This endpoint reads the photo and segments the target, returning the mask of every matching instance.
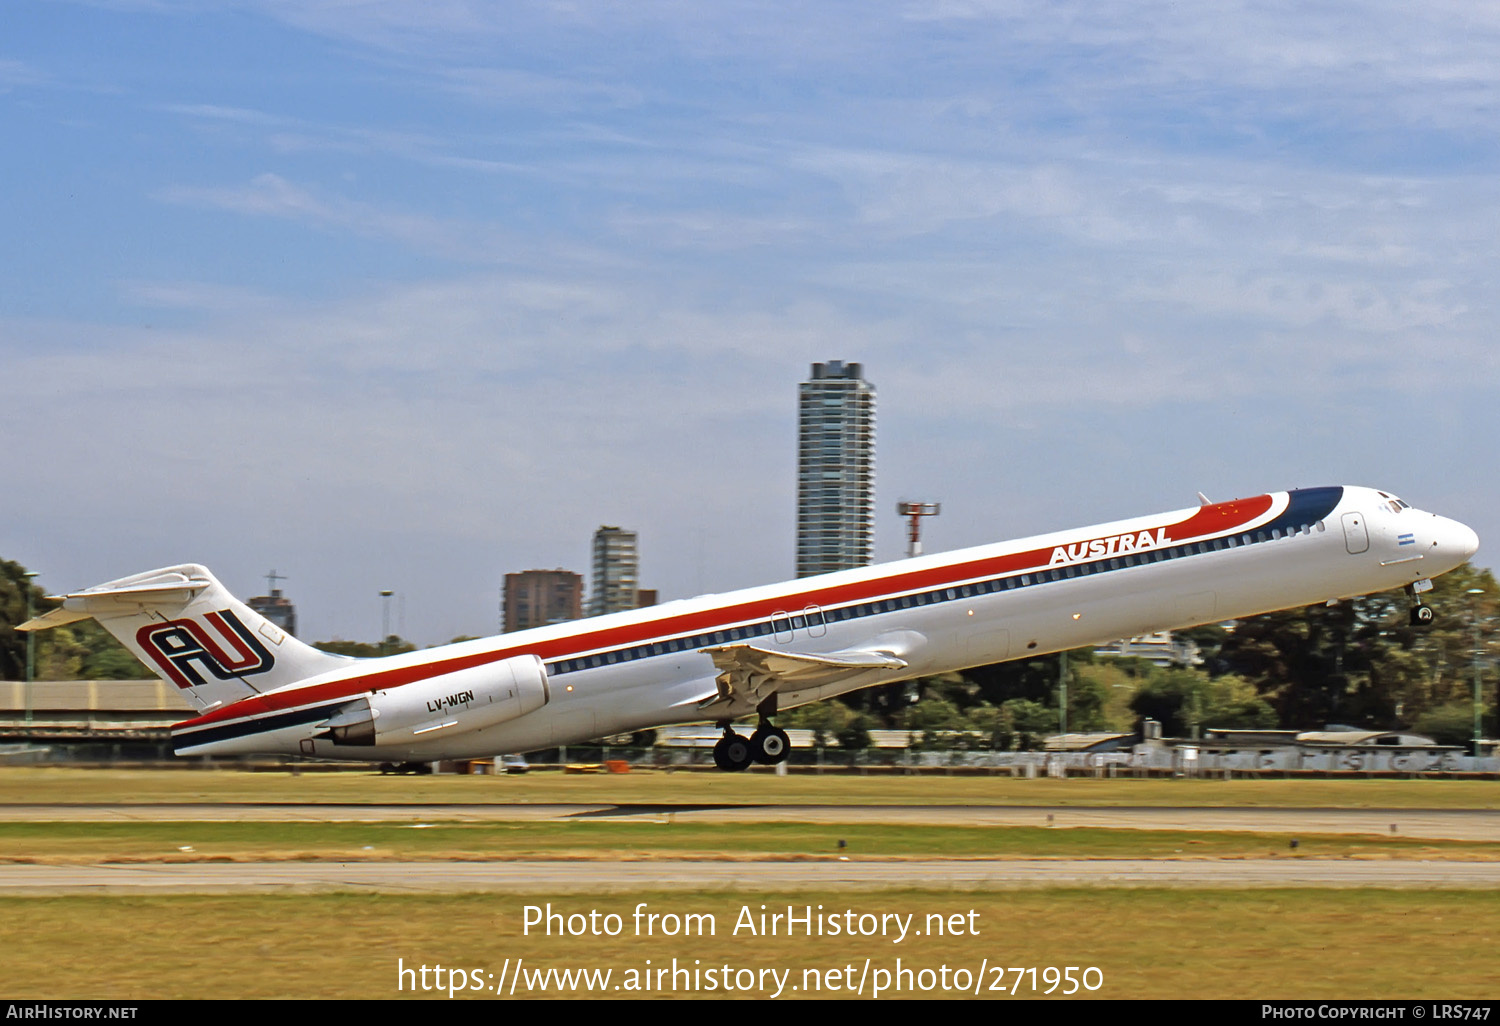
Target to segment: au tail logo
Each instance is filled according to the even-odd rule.
[[[136,641],[157,665],[165,677],[184,689],[200,686],[206,682],[205,672],[220,681],[267,672],[275,665],[274,657],[230,609],[206,613],[202,618],[207,627],[195,619],[184,619],[147,624],[136,633]]]

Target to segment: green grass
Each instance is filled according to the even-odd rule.
[[[446,991],[398,991],[398,958],[408,968],[437,965],[465,973],[495,974],[519,957],[531,968],[609,968],[616,984],[627,972],[678,966],[791,971],[790,984],[801,985],[806,969],[857,981],[868,958],[872,970],[940,970],[1031,967],[1092,965],[1102,972],[1103,986],[1091,996],[1109,998],[1331,999],[1490,999],[1494,992],[1493,954],[1500,895],[1492,891],[1254,890],[1051,889],[1004,892],[797,893],[791,905],[835,912],[911,914],[918,929],[929,915],[961,917],[963,936],[854,937],[756,936],[731,932],[742,911],[784,911],[790,899],[747,886],[743,891],[612,894],[606,897],[489,895],[426,897],[383,895],[8,898],[0,901],[8,944],[0,966],[0,991],[10,999],[312,998],[449,1000]],[[523,935],[524,906],[551,903],[555,912],[621,916],[622,934],[616,937]],[[640,901],[655,913],[710,913],[718,927],[712,937],[635,937],[631,913]],[[465,989],[454,1000],[485,999]]]
[[[658,823],[586,821],[522,823],[378,823],[88,822],[0,823],[0,862],[83,863],[131,861],[290,860],[351,861],[420,859],[427,860],[724,858],[727,851],[735,858],[834,858],[841,854],[867,858],[1261,858],[1270,856],[1337,858],[1500,859],[1500,844],[1339,835],[1296,835],[1297,849],[1291,849],[1292,835],[1128,829],[948,826],[941,829],[893,824],[713,823]]]
[[[204,803],[208,802],[465,803],[732,804],[878,804],[882,803],[1113,806],[1233,806],[1238,807],[1500,809],[1500,782],[1477,780],[1366,780],[1014,779],[1009,777],[808,775],[798,774],[636,771],[625,774],[572,775],[552,772],[513,776],[384,777],[374,772],[241,772],[230,770],[105,770],[0,766],[0,806],[22,803]]]

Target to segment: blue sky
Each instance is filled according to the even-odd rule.
[[[586,572],[589,535],[602,522],[640,530],[643,582],[671,598],[791,576],[796,386],[814,360],[861,360],[879,392],[878,559],[901,555],[898,497],[943,501],[926,537],[931,551],[1189,505],[1198,489],[1217,499],[1326,482],[1378,485],[1500,538],[1494,482],[1500,354],[1493,343],[1500,211],[1500,10],[1474,3],[872,3],[511,3],[318,0],[10,0],[0,14],[0,182],[0,362],[6,385],[0,420],[12,460],[0,548],[60,591],[172,562],[204,561],[240,594],[259,593],[274,566],[312,638],[377,635],[382,587],[401,594],[400,629],[422,644],[495,630],[504,572],[560,565]]]

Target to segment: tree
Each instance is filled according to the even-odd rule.
[[[862,751],[871,747],[872,742],[870,731],[875,721],[867,714],[855,713],[847,725],[836,732],[836,738],[840,748],[846,751]]]
[[[1070,732],[1088,732],[1106,730],[1109,726],[1106,711],[1109,695],[1109,689],[1098,680],[1085,672],[1070,675],[1068,687],[1068,728]]]
[[[901,728],[911,732],[912,740],[916,746],[926,749],[945,747],[951,734],[966,730],[967,721],[957,705],[948,699],[934,696],[928,696],[908,708],[900,724]]]
[[[973,685],[970,705],[983,701],[999,707],[1012,699],[1023,699],[1056,709],[1061,671],[1061,654],[1043,656],[972,668],[962,672],[963,679]],[[1090,669],[1097,661],[1092,647],[1069,650],[1066,654],[1070,688],[1069,700],[1070,728],[1073,723],[1074,697],[1072,692],[1075,682],[1090,678]],[[1086,687],[1077,708],[1084,721],[1094,722],[1103,703],[1091,687]],[[1057,729],[1057,717],[1054,711],[1052,731]]]
[[[1231,675],[1210,678],[1199,670],[1174,668],[1162,672],[1137,691],[1130,707],[1143,719],[1158,720],[1166,736],[1191,736],[1205,728],[1243,729],[1270,728],[1276,725],[1275,711],[1261,698],[1249,682]]]
[[[156,674],[139,660],[95,620],[86,619],[38,633],[36,641],[36,680],[121,680],[154,678]]]
[[[1417,718],[1413,726],[1414,732],[1430,737],[1439,744],[1469,746],[1473,736],[1473,708],[1471,703],[1455,703],[1430,709]]]
[[[966,712],[966,729],[979,740],[979,747],[995,750],[1009,749],[1011,742],[1011,736],[1001,709],[988,703],[982,703]]]
[[[76,638],[88,651],[84,659],[82,679],[95,680],[153,679],[157,674],[139,660],[106,630],[93,620],[87,620],[69,625]]]
[[[74,630],[76,624],[53,628],[45,633],[37,647],[35,662],[35,679],[50,681],[68,681],[84,679],[83,669],[85,658],[89,653],[88,647],[79,640]]]
[[[25,567],[15,562],[0,559],[0,680],[24,680],[26,676],[27,645],[25,634],[14,629],[27,618],[27,593],[31,595],[31,606],[33,615],[46,611],[56,604],[46,602],[43,591],[28,578]]]
[[[1431,628],[1412,627],[1408,617],[1409,599],[1398,591],[1248,618],[1238,623],[1221,648],[1215,670],[1232,672],[1247,679],[1276,710],[1280,724],[1287,729],[1317,729],[1333,722],[1384,730],[1410,723],[1424,711],[1465,698],[1471,692],[1472,626],[1476,617],[1481,627],[1485,693],[1493,695],[1495,634],[1496,581],[1490,572],[1466,565],[1438,578],[1424,598],[1437,615]],[[1469,596],[1472,587],[1482,594]]]
[[[1012,749],[1027,751],[1040,749],[1042,737],[1057,731],[1057,715],[1055,709],[1027,699],[1011,699],[1001,705],[1002,729],[1009,735]]]
[[[842,703],[831,701],[817,701],[780,714],[778,721],[783,728],[789,727],[812,730],[814,737],[814,745],[819,748],[824,747],[840,732],[846,729],[854,722],[856,714]]]

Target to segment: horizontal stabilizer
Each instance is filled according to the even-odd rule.
[[[699,705],[704,711],[721,705],[726,714],[742,709],[752,709],[776,692],[784,690],[800,690],[839,682],[869,670],[901,669],[909,664],[890,653],[871,650],[851,650],[822,654],[815,654],[768,650],[745,644],[702,648],[721,672],[716,679],[717,693]]]
[[[35,617],[15,627],[17,631],[29,631],[44,630],[83,620],[89,619],[92,615],[86,612],[58,608]]]
[[[187,605],[201,592],[211,587],[211,581],[191,578],[178,567],[122,579],[63,596],[50,596],[51,600],[63,602],[61,607],[18,626],[18,630],[37,630],[55,627],[90,617],[102,618],[138,613],[146,609],[160,609]]]

